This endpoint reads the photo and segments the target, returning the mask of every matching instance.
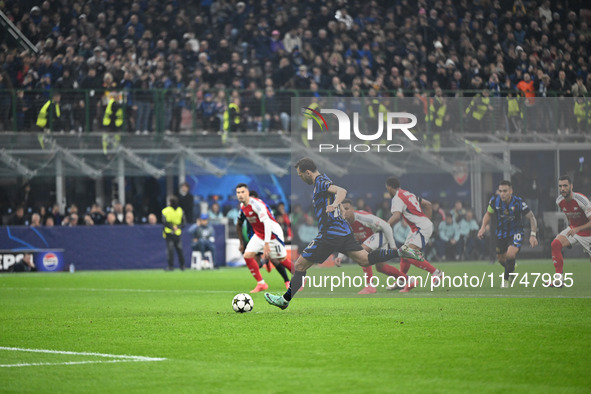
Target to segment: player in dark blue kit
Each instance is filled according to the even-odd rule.
[[[530,246],[533,248],[539,244],[536,237],[537,225],[536,218],[527,205],[521,198],[513,195],[511,182],[504,180],[499,183],[498,194],[490,199],[487,211],[482,220],[482,224],[477,236],[481,239],[483,239],[486,227],[489,223],[493,214],[496,214],[497,222],[497,243],[496,250],[498,261],[505,269],[504,279],[502,287],[508,287],[512,281],[510,273],[514,272],[515,266],[515,258],[521,247],[524,234],[523,224],[522,221],[524,217],[529,219],[531,227],[530,240]]]
[[[411,248],[403,247],[399,250],[391,249],[379,249],[368,254],[355,239],[349,225],[340,213],[340,204],[345,198],[347,194],[346,190],[336,185],[324,174],[320,174],[314,162],[308,158],[303,158],[296,163],[295,167],[300,178],[309,185],[314,185],[313,204],[315,214],[319,224],[319,233],[302,252],[295,264],[295,270],[288,291],[282,296],[265,293],[265,298],[267,302],[282,309],[287,308],[291,300],[302,285],[303,279],[306,274],[306,270],[316,263],[323,263],[333,252],[340,252],[346,254],[361,266],[368,266],[387,261],[397,257],[409,258],[422,261],[422,256]]]

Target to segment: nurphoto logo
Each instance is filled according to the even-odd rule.
[[[307,140],[314,141],[314,124],[318,124],[321,134],[329,131],[328,123],[323,114],[333,115],[338,123],[338,141],[351,141],[353,137],[365,143],[357,144],[340,144],[322,143],[318,145],[319,152],[329,151],[338,152],[378,152],[382,151],[399,152],[403,151],[403,146],[399,144],[375,143],[367,143],[373,141],[384,142],[384,132],[387,143],[393,141],[396,131],[401,131],[410,141],[417,141],[411,130],[417,123],[417,118],[414,114],[406,112],[379,112],[375,118],[366,123],[357,111],[353,112],[353,119],[352,123],[348,114],[341,110],[324,108],[316,110],[304,106],[301,111],[306,119]],[[378,129],[374,132],[360,129],[360,123],[366,127],[370,123]]]

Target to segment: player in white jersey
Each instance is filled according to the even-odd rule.
[[[562,247],[569,247],[578,243],[582,246],[585,252],[591,257],[591,204],[588,198],[583,194],[574,192],[572,183],[570,177],[566,176],[560,176],[558,182],[560,196],[557,197],[556,203],[561,212],[565,214],[570,225],[560,233],[556,237],[551,243],[552,257],[556,273],[553,280],[546,285],[553,287],[562,287],[563,283],[563,262]]]
[[[387,223],[391,226],[401,220],[405,220],[411,229],[406,240],[405,245],[415,250],[422,251],[432,235],[433,229],[433,224],[429,218],[431,215],[431,204],[425,200],[421,201],[412,193],[405,190],[401,189],[399,179],[395,177],[391,177],[386,180],[386,189],[392,197],[391,216]],[[428,271],[432,276],[434,280],[439,280],[443,274],[443,272],[431,265],[427,260],[421,261],[405,258],[401,258],[401,271],[407,273],[411,264]],[[400,292],[407,292],[415,286],[415,282],[408,280],[406,287]],[[427,214],[423,211],[424,207],[428,209]]]
[[[341,203],[342,211],[342,215],[351,227],[355,238],[368,253],[380,249],[397,249],[393,235],[392,227],[382,219],[365,211],[355,211],[351,200],[346,199]],[[401,272],[396,268],[383,262],[376,264],[377,271],[396,278],[400,276],[406,277],[406,274]],[[357,294],[372,294],[377,292],[376,288],[370,285],[372,283],[373,271],[371,266],[362,268],[366,276],[366,286]],[[342,259],[345,255],[340,252],[335,260],[335,265],[340,266]]]

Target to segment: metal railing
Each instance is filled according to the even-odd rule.
[[[113,91],[104,89],[78,90],[60,90],[60,115],[59,120],[53,111],[49,113],[45,131],[83,132],[112,130],[113,126],[108,127],[103,124],[104,113],[110,98],[114,97],[122,112],[123,124],[116,130],[125,132],[146,131],[161,133],[169,130],[195,133],[227,131],[226,118],[229,104],[234,97],[239,97],[241,130],[256,131],[290,130],[286,122],[292,115],[292,108],[298,108],[298,98],[316,95],[322,105],[322,97],[337,97],[334,91],[311,92],[307,91],[285,90],[276,91],[272,97],[265,96],[264,92],[225,90],[212,91],[192,90],[154,89],[145,91],[130,89]],[[507,133],[525,133],[532,131],[543,133],[588,133],[591,123],[591,103],[588,97],[558,97],[555,93],[545,98],[537,97],[533,100],[521,97],[509,98],[505,94],[514,92],[501,92],[501,97],[492,97],[484,104],[480,91],[462,91],[460,96],[452,96],[455,92],[447,91],[440,100],[434,99],[432,91],[403,98],[395,96],[397,92],[386,92],[381,99],[392,110],[405,110],[415,113],[421,122],[417,125],[417,131],[428,133],[450,132]],[[47,90],[0,90],[0,131],[11,131],[38,132],[42,129],[36,125],[37,118],[42,107],[57,89]],[[478,119],[473,116],[480,105],[484,114]],[[371,98],[360,97],[361,102],[370,105]],[[516,100],[517,107],[508,108],[510,99]],[[446,106],[442,120],[440,108],[441,104]]]

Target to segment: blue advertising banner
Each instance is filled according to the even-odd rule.
[[[53,272],[62,271],[67,269],[66,264],[64,260],[64,250],[36,250],[32,252],[33,261],[38,271]]]
[[[17,250],[0,250],[0,272],[5,271],[25,272],[26,271],[30,271],[33,265],[37,271],[54,272],[62,271],[67,268],[64,261],[63,250],[59,249],[33,249],[29,250],[21,249]],[[29,263],[34,265],[23,263],[25,255],[30,254]]]
[[[12,226],[0,227],[0,249],[14,253],[34,252],[33,258],[38,270],[45,271],[58,271],[67,269],[70,264],[74,264],[77,270],[139,269],[154,268],[163,268],[167,267],[166,246],[162,234],[162,226],[154,225],[124,226],[114,226],[45,227],[36,227]],[[225,229],[223,225],[213,225],[216,232],[216,261],[218,265],[225,265]],[[182,237],[183,248],[186,268],[190,268],[191,256],[191,235],[184,231]],[[179,267],[175,255],[175,267]],[[12,261],[15,257],[7,257],[8,261]],[[1,265],[0,270],[4,270]]]

